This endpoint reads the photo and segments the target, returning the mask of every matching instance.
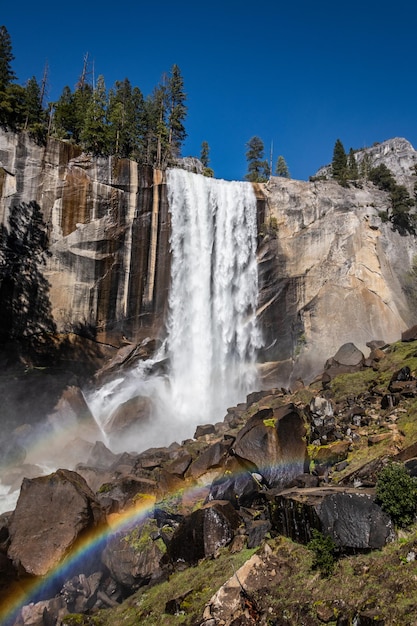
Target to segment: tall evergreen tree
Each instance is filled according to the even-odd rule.
[[[14,58],[12,50],[11,38],[5,26],[0,26],[0,126],[5,127],[17,127],[16,111],[19,107],[19,101],[15,102],[15,98],[12,82],[16,80],[16,76],[12,69],[11,65]],[[21,95],[21,91],[15,95]]]
[[[290,178],[290,174],[285,160],[283,156],[280,155],[277,160],[276,168],[275,170],[275,174],[280,177]]]
[[[12,47],[11,38],[5,26],[0,26],[0,92],[4,92],[10,83],[16,80],[16,76],[11,65],[14,58],[12,51]]]
[[[45,113],[42,106],[42,101],[41,88],[35,77],[31,77],[26,84],[25,97],[25,118],[24,127],[36,141],[41,142],[45,140],[46,136],[46,120]]]
[[[347,158],[345,150],[343,145],[340,139],[337,139],[334,148],[332,164],[332,177],[342,184],[346,184],[347,176]]]
[[[49,298],[49,285],[43,274],[42,269],[50,253],[48,249],[48,233],[39,205],[35,202],[21,204],[11,208],[9,219],[9,230],[3,227],[0,239],[1,252],[0,257],[0,344],[14,338],[20,341],[30,350],[46,343],[49,334],[55,330]]]
[[[248,170],[245,176],[245,179],[251,182],[267,182],[270,174],[270,168],[268,162],[264,157],[264,142],[257,136],[253,136],[246,144],[247,149],[246,156],[248,166]]]
[[[103,155],[108,154],[108,131],[106,114],[107,104],[107,96],[104,78],[101,74],[97,80],[97,84],[94,90],[86,112],[84,123],[80,134],[80,138],[83,146],[87,151],[91,152],[95,155]]]
[[[165,166],[170,159],[170,148],[169,144],[170,130],[166,124],[167,108],[167,89],[165,76],[161,83],[153,90],[152,99],[153,103],[150,109],[153,118],[149,119],[153,135],[153,149],[152,151],[153,165],[158,168]]]
[[[209,167],[210,160],[209,157],[210,150],[209,145],[207,141],[203,141],[201,145],[200,160],[203,166],[203,173],[205,176],[212,177],[214,176],[214,172],[211,167]]]
[[[347,166],[348,178],[351,180],[357,180],[359,177],[359,170],[354,151],[351,147],[349,153],[347,160]]]
[[[138,158],[140,150],[140,138],[141,126],[143,115],[143,98],[142,94],[138,88],[132,89],[129,79],[125,78],[124,81],[116,81],[114,89],[110,90],[109,98],[108,115],[109,127],[110,149],[111,153],[116,154],[122,157]]]
[[[367,152],[365,152],[359,166],[359,173],[361,178],[368,179],[369,177],[370,172],[372,168],[372,159],[371,155]]]
[[[184,89],[184,83],[180,69],[175,63],[171,69],[171,74],[168,80],[167,89],[167,96],[168,114],[167,125],[169,130],[168,143],[170,150],[170,157],[173,158],[180,156],[182,144],[187,136],[183,122],[184,122],[187,112],[187,108],[185,104],[186,96]]]
[[[60,139],[73,139],[74,141],[77,134],[77,124],[76,109],[74,101],[74,97],[69,86],[65,86],[58,101],[53,104],[52,134]]]

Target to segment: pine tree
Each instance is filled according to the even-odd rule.
[[[354,151],[351,147],[348,155],[347,164],[348,178],[351,180],[357,180],[359,177],[359,170]]]
[[[104,155],[108,154],[108,132],[106,115],[107,101],[107,96],[104,78],[101,74],[97,80],[97,84],[94,90],[85,115],[84,123],[80,135],[80,139],[84,148],[88,151],[95,155]]]
[[[214,173],[213,169],[209,165],[210,162],[209,157],[210,149],[207,141],[202,141],[201,147],[200,160],[203,166],[203,175],[209,177],[213,177]]]
[[[122,157],[139,158],[140,146],[140,136],[143,113],[143,96],[138,88],[132,89],[129,79],[125,78],[123,82],[117,81],[113,90],[110,90],[108,112],[110,149],[111,153]]]
[[[48,233],[39,205],[35,202],[20,204],[11,208],[9,218],[9,230],[3,226],[0,239],[0,343],[13,339],[17,339],[30,349],[45,345],[49,334],[55,331],[55,325],[52,317],[49,296],[49,285],[41,270],[50,254],[48,247]]]
[[[372,159],[371,155],[367,152],[365,152],[362,159],[360,163],[359,172],[361,178],[367,179],[369,178],[369,174],[372,168]]]
[[[248,164],[248,170],[245,179],[251,182],[267,182],[270,174],[270,168],[267,160],[264,159],[264,145],[262,140],[257,136],[253,136],[246,144],[247,149],[246,156]]]
[[[166,121],[167,113],[167,82],[164,76],[162,81],[154,90],[152,99],[154,103],[150,109],[153,116],[150,120],[151,134],[153,131],[153,148],[152,153],[153,161],[153,165],[158,168],[164,167],[171,157],[169,140],[170,136],[170,130],[167,125]]]
[[[347,158],[345,150],[342,143],[340,139],[337,139],[334,148],[332,164],[332,177],[337,180],[341,184],[346,184],[347,176]]]
[[[169,131],[168,142],[170,149],[170,157],[175,158],[179,157],[181,153],[181,147],[187,135],[183,122],[186,116],[187,108],[185,104],[186,96],[184,89],[184,82],[181,73],[180,68],[174,64],[171,69],[171,74],[167,83],[167,95],[168,115],[167,124]]]
[[[77,125],[76,108],[73,95],[69,86],[65,86],[59,99],[53,106],[52,135],[60,139],[73,139],[75,142],[75,138],[77,135]]]
[[[14,128],[18,126],[17,116],[19,112],[19,99],[15,100],[15,96],[22,95],[21,91],[17,90],[17,93],[13,93],[16,91],[13,87],[12,83],[16,78],[11,66],[14,57],[12,51],[11,38],[5,26],[0,26],[0,126]]]
[[[16,80],[16,76],[12,69],[11,64],[14,59],[12,48],[11,38],[5,26],[0,26],[0,92],[4,92],[11,83]]]
[[[275,170],[275,174],[280,177],[290,178],[288,167],[285,160],[283,156],[280,155],[277,160],[276,168]]]
[[[36,141],[43,142],[46,137],[46,124],[45,113],[42,107],[42,101],[41,88],[34,76],[26,83],[25,98],[25,118],[24,127]]]

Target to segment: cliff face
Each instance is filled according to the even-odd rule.
[[[278,381],[292,383],[298,376],[308,382],[343,343],[352,342],[367,356],[369,351],[365,343],[377,339],[391,342],[400,338],[403,330],[416,322],[414,300],[416,289],[416,278],[412,270],[416,242],[414,236],[401,236],[379,218],[378,212],[388,209],[388,195],[378,190],[371,184],[363,183],[362,188],[343,188],[334,181],[302,182],[273,177],[265,187],[268,210],[265,223],[270,233],[263,239],[258,253],[261,280],[260,315],[263,323],[265,343],[265,361],[279,361]]]
[[[24,136],[1,132],[0,137],[0,221],[7,225],[9,207],[24,202],[36,201],[42,210],[49,234],[51,257],[47,265],[45,275],[50,284],[50,296],[53,316],[59,330],[63,331],[82,325],[97,327],[100,338],[114,341],[123,334],[139,339],[142,334],[156,333],[164,312],[169,275],[168,249],[169,223],[165,191],[161,172],[138,167],[137,163],[124,159],[92,159],[67,143],[51,140],[45,148],[36,145]]]
[[[412,271],[416,237],[402,237],[381,221],[377,212],[387,209],[388,196],[367,182],[360,187],[343,188],[332,180],[307,182],[272,177],[268,184],[257,186],[260,231],[259,258],[260,291],[259,312],[265,343],[262,368],[272,384],[291,385],[298,376],[309,382],[343,343],[353,342],[367,355],[366,342],[376,339],[392,342],[399,339],[403,330],[415,323],[415,276]],[[119,343],[123,334],[133,341],[158,334],[163,323],[169,284],[169,218],[163,174],[125,159],[92,159],[69,144],[53,140],[44,148],[32,143],[23,135],[0,132],[0,221],[7,226],[8,208],[21,202],[35,201],[40,205],[49,231],[51,256],[46,267],[52,311],[58,330],[63,331],[85,324],[97,327],[99,339]],[[407,143],[401,146],[401,178],[411,188],[416,177],[409,169],[417,158],[414,149]],[[386,152],[392,160],[396,150],[382,144],[377,148],[379,160]]]

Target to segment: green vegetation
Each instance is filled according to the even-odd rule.
[[[49,297],[49,284],[42,272],[49,254],[47,227],[43,219],[42,211],[37,203],[33,201],[29,203],[23,202],[11,208],[9,219],[9,228],[0,225],[0,299],[1,305],[0,316],[0,344],[12,340],[19,341],[25,349],[29,351],[52,347],[49,342],[50,336],[55,330]]]
[[[0,126],[16,132],[25,131],[39,143],[44,143],[49,136],[80,145],[86,151],[94,155],[128,157],[140,163],[157,167],[165,167],[173,162],[180,154],[182,145],[186,137],[184,122],[187,114],[186,97],[181,71],[177,65],[173,65],[169,75],[164,75],[152,94],[145,98],[138,87],[132,87],[128,79],[116,82],[113,88],[107,91],[104,78],[101,74],[93,86],[87,55],[84,61],[82,71],[74,91],[66,85],[59,99],[55,102],[44,103],[47,74],[46,69],[40,85],[34,76],[23,86],[15,84],[16,77],[11,66],[13,59],[11,39],[5,26],[0,26]]]
[[[290,175],[288,167],[286,162],[283,156],[281,154],[278,158],[275,171],[276,176],[281,177],[290,178]]]
[[[254,554],[255,550],[245,549],[238,553],[232,554],[226,549],[222,549],[217,559],[205,559],[196,567],[191,567],[181,571],[174,572],[168,580],[152,587],[140,590],[128,599],[122,605],[111,610],[102,611],[93,617],[85,616],[70,616],[64,619],[63,623],[67,626],[77,626],[81,623],[85,626],[112,626],[117,623],[126,626],[136,626],[141,623],[150,626],[174,626],[181,624],[190,626],[199,622],[206,604],[214,593]],[[166,603],[174,599],[178,599],[179,610],[175,616],[165,612]],[[68,621],[75,617],[85,621],[74,622]]]
[[[331,165],[332,177],[336,180],[343,186],[347,186],[348,181],[356,181],[359,177],[359,168],[355,156],[355,152],[351,147],[348,156],[340,139],[337,139],[334,147],[332,163]]]
[[[203,166],[203,174],[208,177],[214,177],[214,172],[211,167],[208,166],[210,162],[209,157],[210,150],[209,145],[207,141],[202,141],[201,147],[200,160]]]
[[[246,146],[247,148],[246,157],[248,165],[248,170],[245,179],[251,182],[267,182],[270,174],[270,168],[268,162],[264,157],[264,143],[258,136],[254,136],[247,142]]]
[[[332,177],[345,187],[347,178],[347,158],[345,150],[343,145],[340,139],[337,139],[334,147],[332,163]]]
[[[410,213],[411,208],[415,206],[415,200],[409,194],[405,186],[397,184],[391,171],[383,164],[370,170],[369,175],[369,180],[375,184],[380,189],[390,194],[391,210],[381,215],[381,219],[392,222],[393,229],[404,235],[408,233],[416,234],[416,215]]]
[[[312,540],[307,544],[307,548],[313,551],[314,555],[312,565],[313,569],[318,569],[325,578],[332,574],[337,558],[336,560],[337,547],[332,538],[324,535],[316,529],[312,529]]]
[[[404,465],[397,463],[389,462],[387,466],[379,473],[376,485],[376,495],[384,511],[388,513],[396,525],[400,527],[407,527],[411,525],[415,519],[417,504],[417,479],[409,475]]]

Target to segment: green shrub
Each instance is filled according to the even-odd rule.
[[[376,492],[377,500],[385,512],[390,515],[394,523],[400,527],[408,527],[414,520],[416,512],[417,496],[417,479],[410,476],[403,464],[395,463],[391,461],[378,475],[376,485]]]
[[[319,570],[323,576],[327,577],[331,575],[333,571],[337,558],[336,559],[337,547],[333,540],[330,536],[326,536],[314,528],[312,531],[312,539],[307,545],[308,549],[312,550],[314,554],[313,559],[312,567]]]

